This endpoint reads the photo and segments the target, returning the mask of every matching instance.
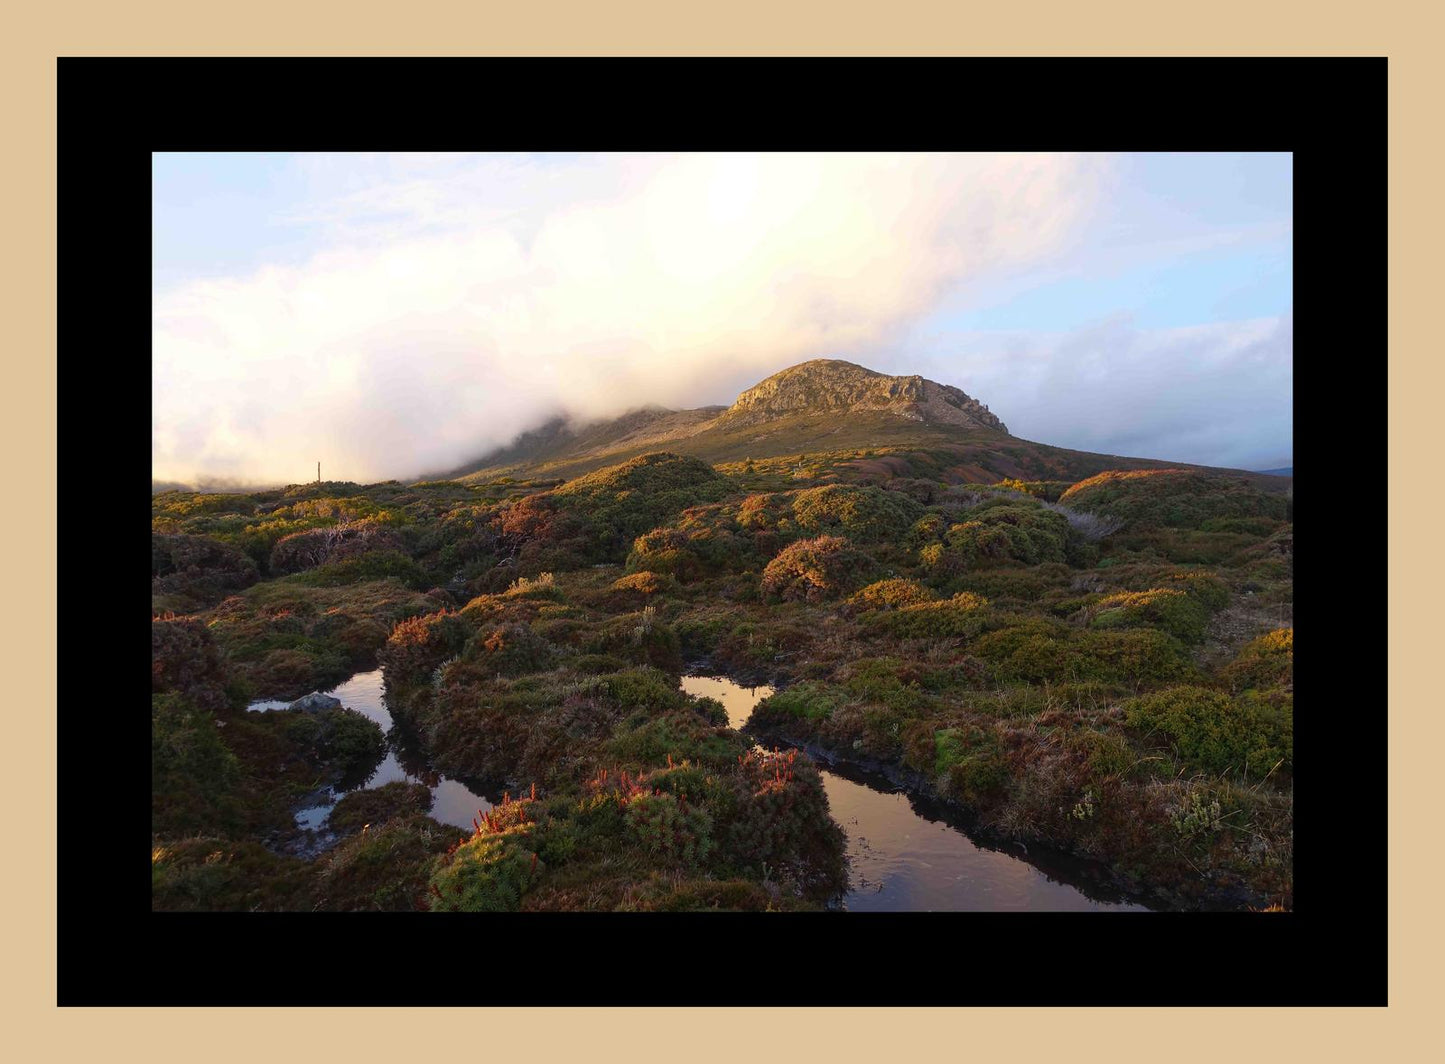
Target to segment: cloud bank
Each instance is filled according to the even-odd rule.
[[[1280,317],[1169,329],[1140,330],[1125,315],[1111,318],[1084,329],[1062,334],[961,334],[945,338],[946,348],[908,358],[918,372],[957,385],[987,402],[1017,437],[1099,453],[1247,469],[1274,468],[1292,461],[1293,316]]]
[[[550,165],[475,157],[405,158],[385,168],[385,179],[348,188],[345,159],[312,159],[326,194],[291,219],[326,233],[326,248],[301,265],[267,267],[245,276],[199,281],[157,295],[153,308],[153,478],[182,481],[221,477],[265,483],[306,480],[319,459],[328,477],[366,481],[451,468],[559,412],[603,418],[650,402],[679,407],[731,401],[738,390],[787,365],[812,357],[844,357],[883,369],[892,343],[958,285],[1044,261],[1074,240],[1108,173],[1108,161],[1071,155],[763,155],[590,157]],[[1030,368],[1015,382],[1010,360],[972,363],[937,374],[975,393],[1025,436],[1027,398],[1063,410],[1061,398],[1089,384],[1093,356],[1081,347],[1059,363],[1026,344],[1016,352]],[[1059,427],[1040,423],[1038,437],[1061,443]],[[1079,410],[1075,428],[1089,433],[1089,419]]]

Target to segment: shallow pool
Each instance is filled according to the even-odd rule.
[[[385,705],[382,669],[357,674],[325,693],[339,699],[343,706],[355,710],[377,723],[387,735],[386,757],[367,778],[328,788],[318,801],[297,811],[297,824],[311,831],[321,830],[325,820],[341,795],[352,790],[376,788],[392,782],[422,783],[431,789],[433,797],[432,817],[443,823],[470,830],[478,811],[492,809],[492,802],[460,781],[447,778],[431,770],[426,761],[394,726],[392,717]],[[251,703],[247,709],[259,711],[285,708],[290,702],[267,700]]]
[[[1066,911],[1089,910],[1146,911],[1096,880],[1100,869],[1061,855],[1028,852],[1016,842],[1000,850],[974,842],[959,824],[959,818],[943,805],[907,795],[881,777],[819,762],[832,816],[848,836],[849,884],[840,906],[850,911]],[[682,678],[684,691],[714,698],[726,706],[731,726],[742,729],[757,702],[773,693],[771,686],[744,686],[726,677],[697,675]]]

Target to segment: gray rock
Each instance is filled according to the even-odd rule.
[[[846,361],[817,358],[785,369],[740,394],[733,405],[712,424],[735,426],[786,416],[801,411],[884,411],[912,421],[994,430],[1007,435],[1006,426],[982,404],[957,388],[916,376],[889,376]]]
[[[338,698],[316,692],[307,695],[291,703],[287,708],[293,710],[302,710],[308,712],[318,712],[328,709],[339,708],[343,705]]]

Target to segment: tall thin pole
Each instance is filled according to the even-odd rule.
[[[317,481],[318,485],[321,481],[320,468],[320,463],[318,460],[317,469]]]

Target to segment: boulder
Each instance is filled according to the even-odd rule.
[[[291,703],[287,708],[291,710],[300,710],[314,713],[329,709],[339,708],[343,705],[338,698],[317,692],[313,692]]]

